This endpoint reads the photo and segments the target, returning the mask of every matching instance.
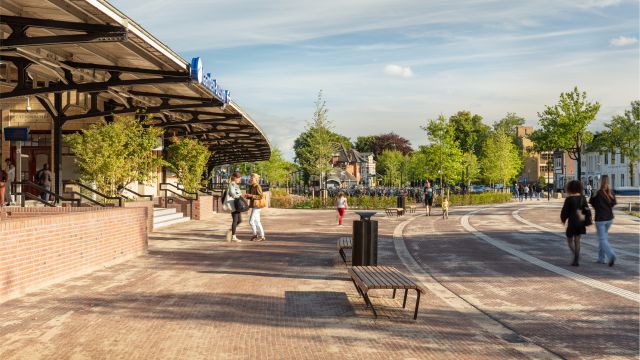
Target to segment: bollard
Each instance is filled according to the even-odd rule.
[[[361,217],[361,220],[353,221],[352,252],[352,266],[376,266],[377,262],[378,222],[370,219],[376,212],[355,212]]]

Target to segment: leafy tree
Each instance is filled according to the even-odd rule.
[[[425,154],[421,147],[418,151],[413,152],[407,156],[407,179],[413,182],[420,181],[428,177],[426,170],[426,159]]]
[[[170,167],[177,176],[185,191],[193,193],[199,190],[203,174],[206,168],[209,158],[211,155],[209,149],[198,140],[193,138],[172,138],[173,143],[167,147],[168,161]]]
[[[475,114],[472,115],[469,111],[460,111],[450,117],[449,120],[450,124],[454,127],[454,133],[455,139],[460,145],[461,150],[464,152],[471,152],[478,156],[481,152],[481,148],[491,128],[483,123],[482,122],[482,116]]]
[[[594,140],[593,147],[599,148],[599,150],[615,152],[617,148],[621,155],[625,157],[629,168],[630,178],[630,185],[634,187],[634,167],[636,162],[640,160],[640,100],[636,100],[631,103],[631,109],[626,110],[624,115],[617,115],[613,116],[610,122],[605,124],[606,130],[599,134]]]
[[[400,186],[402,172],[405,160],[403,154],[397,150],[385,150],[378,156],[377,167],[378,171],[383,175],[384,183],[390,186]]]
[[[479,178],[480,172],[479,164],[476,155],[471,152],[467,152],[463,154],[463,161],[462,165],[463,169],[462,176],[463,183],[468,187],[471,183],[475,181]]]
[[[391,132],[392,133],[383,134],[375,136],[374,141],[372,145],[372,151],[374,155],[379,156],[383,151],[388,150],[396,150],[400,151],[403,155],[407,155],[413,151],[409,140]]]
[[[525,124],[525,118],[518,116],[514,113],[508,113],[505,117],[498,121],[493,123],[493,131],[501,131],[507,134],[512,138],[514,143],[517,144],[516,128]]]
[[[455,127],[444,115],[440,115],[437,120],[429,120],[426,126],[421,128],[427,132],[427,137],[430,143],[428,146],[421,148],[426,160],[426,172],[429,178],[441,178],[443,184],[449,182],[454,182],[459,179],[462,171],[462,166],[463,154],[459,144],[455,138]]]
[[[326,102],[322,96],[322,91],[320,91],[315,104],[315,109],[312,121],[307,124],[306,131],[297,138],[294,144],[294,151],[296,155],[296,160],[307,176],[314,175],[320,175],[321,177],[332,168],[329,163],[335,151],[335,144],[341,140],[341,136],[331,132],[332,124],[327,117],[328,108],[326,106]],[[349,147],[352,145],[347,138]]]
[[[295,164],[289,162],[284,159],[280,150],[273,148],[271,154],[270,159],[266,161],[262,161],[254,163],[243,163],[237,166],[240,168],[245,169],[244,173],[254,172],[262,175],[264,181],[273,185],[279,185],[287,183],[288,175],[296,168]]]
[[[545,144],[550,149],[561,149],[567,151],[572,159],[577,161],[577,169],[578,179],[581,179],[581,153],[583,145],[590,142],[593,136],[586,128],[595,118],[600,108],[599,102],[592,103],[588,101],[586,92],[580,92],[576,86],[573,91],[565,93],[561,93],[560,98],[556,105],[552,106],[546,106],[542,113],[538,113],[539,121],[541,128],[535,131],[530,135],[530,139],[535,143]]]
[[[354,147],[357,151],[362,152],[373,152],[373,145],[375,141],[376,137],[377,136],[358,136],[354,145]]]
[[[122,188],[135,181],[143,182],[151,180],[156,175],[156,170],[164,164],[163,159],[155,155],[152,149],[158,146],[158,141],[163,133],[162,129],[151,126],[145,127],[144,124],[150,119],[140,120],[133,116],[116,116],[113,122],[95,124],[79,133],[64,135],[64,141],[68,143],[75,156],[75,161],[81,173],[81,180],[86,182],[95,183],[97,190],[109,196],[114,196]]]
[[[485,143],[483,149],[483,154],[480,163],[483,175],[486,180],[494,184],[500,182],[506,185],[509,181],[517,176],[522,166],[522,161],[517,147],[513,144],[509,135],[501,131],[495,131],[490,134]]]

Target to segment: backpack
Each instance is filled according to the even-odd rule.
[[[433,197],[433,191],[430,187],[427,191],[426,189],[426,195],[427,199],[432,199]]]
[[[38,171],[36,175],[36,180],[38,184],[43,184],[45,180],[45,173],[42,169]]]

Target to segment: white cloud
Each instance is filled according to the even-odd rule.
[[[410,78],[414,76],[412,69],[409,67],[404,67],[399,65],[391,64],[390,64],[385,66],[384,70],[385,74],[393,76],[399,76],[405,78]]]
[[[634,37],[630,37],[620,36],[618,37],[610,40],[610,45],[615,46],[626,46],[638,43],[638,39]]]

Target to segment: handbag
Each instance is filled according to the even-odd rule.
[[[254,208],[264,208],[267,206],[266,199],[265,195],[263,195],[261,199],[254,199]]]
[[[246,199],[242,197],[237,197],[239,198],[234,199],[235,211],[240,212],[245,212],[249,210],[249,205],[246,200]]]
[[[584,198],[582,198],[581,204],[582,208],[578,215],[581,222],[585,222],[584,223],[585,226],[589,226],[593,225],[592,213],[589,207],[585,202]]]

